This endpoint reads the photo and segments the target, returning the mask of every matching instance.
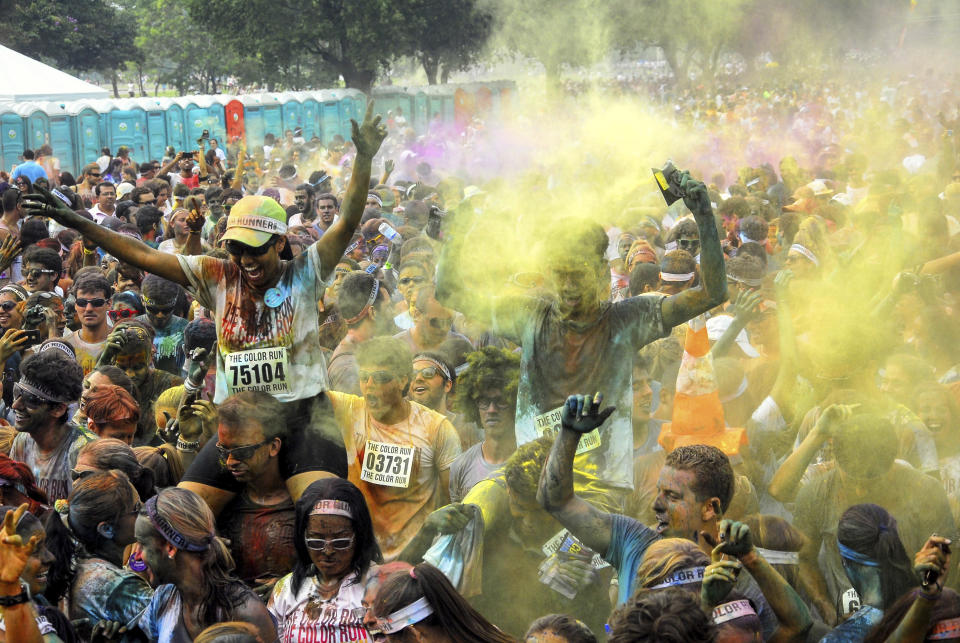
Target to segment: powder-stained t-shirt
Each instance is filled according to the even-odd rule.
[[[502,470],[504,464],[492,464],[487,462],[482,455],[482,443],[477,443],[470,447],[454,460],[450,469],[450,494],[451,502],[460,502],[478,482],[489,478]]]
[[[63,336],[64,343],[65,342],[75,349],[76,359],[83,369],[84,376],[88,375],[96,366],[98,360],[105,346],[105,340],[99,342],[91,343],[86,342],[81,339],[79,331]]]
[[[401,422],[387,426],[373,419],[367,411],[365,398],[329,391],[328,395],[333,406],[336,420],[341,429],[346,451],[348,470],[348,479],[360,488],[368,504],[375,532],[385,560],[393,560],[419,531],[429,514],[436,509],[441,472],[447,470],[460,453],[459,437],[450,422],[445,416],[415,402],[410,402],[410,414]],[[368,440],[393,446],[415,447],[408,486],[404,488],[364,481],[361,476]]]
[[[46,493],[51,504],[56,500],[68,498],[73,486],[70,474],[71,469],[76,465],[78,451],[87,443],[97,439],[96,435],[81,429],[72,423],[67,423],[65,436],[58,446],[46,458],[40,453],[37,444],[29,434],[21,432],[15,436],[9,455],[12,459],[25,463],[31,470],[39,487]]]
[[[368,634],[362,623],[365,610],[361,604],[365,584],[354,572],[343,579],[337,595],[330,601],[322,601],[315,574],[304,578],[298,592],[293,593],[291,573],[280,579],[275,586],[268,605],[268,609],[277,622],[278,640],[282,643],[300,643],[306,641],[333,643],[352,643],[368,640]]]
[[[294,537],[295,512],[292,500],[288,496],[284,501],[274,505],[263,505],[253,502],[246,491],[239,493],[222,511],[218,520],[218,532],[230,542],[230,550],[236,564],[236,573],[247,585],[253,585],[257,579],[276,578],[283,576],[291,570],[296,560]]]
[[[131,571],[122,568],[100,558],[83,558],[78,563],[76,577],[71,587],[70,598],[70,616],[72,620],[88,619],[88,623],[78,626],[78,633],[88,639],[93,626],[100,620],[116,621],[126,625],[135,621],[146,608],[153,595],[153,591],[145,579]],[[140,640],[134,633],[120,640],[125,641]]]
[[[499,301],[494,314],[494,333],[522,345],[521,369],[516,412],[516,434],[518,446],[540,437],[534,420],[537,416],[561,407],[568,395],[601,392],[604,396],[603,406],[616,405],[616,411],[600,429],[600,446],[575,457],[574,469],[579,479],[597,479],[616,487],[631,488],[633,476],[632,447],[632,369],[634,356],[639,348],[668,334],[661,316],[662,296],[638,296],[604,306],[600,319],[584,328],[562,321],[553,303],[529,298],[505,298]]]
[[[328,388],[326,362],[320,349],[318,303],[329,283],[323,280],[321,261],[316,243],[293,260],[282,262],[280,281],[276,284],[277,298],[272,300],[276,307],[269,306],[261,299],[254,299],[252,289],[244,282],[240,267],[232,261],[203,256],[177,256],[190,284],[188,290],[204,307],[213,312],[218,338],[216,404],[222,403],[234,391],[252,388],[268,392],[284,403],[315,396]],[[287,360],[279,359],[283,352]],[[240,356],[239,351],[249,351]]]
[[[188,323],[187,319],[177,316],[172,316],[169,322],[165,327],[160,329],[153,327],[147,314],[135,318],[154,329],[154,367],[176,376],[182,376],[183,366],[186,358],[184,350],[184,331]]]

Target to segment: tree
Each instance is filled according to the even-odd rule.
[[[136,24],[133,14],[106,0],[33,0],[26,2],[5,0],[0,6],[4,19],[0,25],[0,42],[26,55],[51,61],[58,67],[79,71],[101,71],[110,75],[128,61],[140,60],[141,56],[134,43]],[[116,96],[116,78],[114,74],[114,91]]]
[[[397,2],[386,0],[184,0],[190,15],[222,44],[230,47],[242,56],[255,55],[274,69],[289,68],[309,54],[342,78],[347,86],[369,91],[380,68],[388,63],[398,50],[407,46],[402,35],[403,16]]]
[[[406,17],[404,30],[410,37],[411,52],[422,65],[430,85],[436,84],[439,75],[441,82],[446,82],[450,72],[468,67],[475,62],[490,37],[493,24],[493,15],[487,10],[478,6],[476,0],[412,0],[402,9]]]

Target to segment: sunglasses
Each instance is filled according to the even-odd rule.
[[[499,410],[503,410],[509,407],[509,403],[502,398],[477,398],[477,406],[482,409],[487,409],[492,403]]]
[[[150,313],[156,315],[156,314],[167,313],[171,312],[174,308],[175,304],[168,306],[164,307],[150,306],[146,306],[145,309]]]
[[[414,369],[412,376],[415,378],[421,374],[425,379],[431,379],[439,375],[443,377],[443,374],[441,370],[434,366],[430,366],[420,369]]]
[[[452,317],[448,317],[446,318],[429,318],[429,325],[436,329],[447,329],[451,326],[452,322]]]
[[[32,279],[36,279],[40,277],[45,274],[53,275],[57,274],[55,270],[45,269],[30,269],[32,270],[23,271],[23,275],[28,278]]]
[[[417,277],[407,277],[401,278],[397,283],[402,286],[417,285],[421,284],[427,281],[426,277],[419,276]]]
[[[10,313],[17,305],[17,302],[9,301],[5,301],[0,304],[0,310]]]
[[[75,302],[76,306],[82,308],[86,308],[89,304],[96,308],[104,306],[106,302],[106,299],[102,298],[87,299],[83,298],[77,298]]]
[[[13,400],[22,399],[26,405],[31,408],[37,408],[43,405],[52,403],[51,401],[45,398],[26,391],[19,383],[15,383],[13,389]]]
[[[256,444],[243,446],[230,449],[225,448],[219,443],[215,444],[221,462],[225,462],[231,457],[239,461],[244,461],[250,459],[256,452],[259,448],[272,442],[274,438],[270,438]]]
[[[108,315],[112,321],[116,321],[119,319],[125,319],[133,317],[138,315],[137,311],[130,309],[122,309],[118,310],[112,310],[108,311]]]
[[[70,472],[71,480],[75,482],[95,473],[97,473],[97,470],[82,470],[72,469]]]
[[[346,538],[326,539],[305,537],[304,541],[307,548],[316,551],[322,551],[327,549],[328,544],[333,550],[342,551],[349,549],[355,540],[355,535]]]
[[[237,256],[241,256],[245,254],[252,257],[257,257],[265,255],[271,248],[273,244],[265,243],[258,247],[252,247],[242,243],[232,240],[228,240],[224,242],[224,247],[230,255]]]
[[[367,382],[371,377],[376,384],[385,384],[395,379],[395,376],[391,373],[387,371],[367,371],[361,370],[358,372],[359,378],[359,382]]]

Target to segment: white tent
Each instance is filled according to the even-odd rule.
[[[6,71],[4,81],[0,86],[0,101],[36,101],[40,100],[61,101],[84,99],[108,98],[110,93],[106,90],[51,67],[8,48],[0,45],[0,67]]]

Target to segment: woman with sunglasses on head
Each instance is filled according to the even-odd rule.
[[[125,474],[117,470],[93,473],[79,478],[65,506],[59,506],[60,513],[49,514],[46,523],[48,545],[56,560],[49,571],[46,597],[54,602],[66,595],[69,602],[68,612],[83,640],[89,640],[92,629],[101,621],[112,621],[120,623],[132,630],[153,596],[153,590],[144,578],[124,566],[124,549],[135,542],[135,524],[142,506],[138,493]],[[124,635],[118,640],[128,643],[144,640],[135,630]]]
[[[128,290],[114,294],[111,299],[111,308],[107,313],[111,321],[115,325],[125,320],[134,318],[146,313],[145,308],[140,297],[136,292]]]
[[[0,288],[0,358],[3,364],[3,400],[8,408],[13,402],[12,392],[14,383],[19,379],[19,368],[22,356],[21,344],[25,335],[20,329],[23,321],[22,310],[17,306],[28,298],[28,294],[24,288],[16,284],[8,284]]]
[[[370,514],[363,496],[358,488],[346,480],[331,478],[317,481],[310,485],[296,503],[295,543],[297,558],[293,572],[278,580],[267,607],[277,622],[281,643],[293,643],[303,640],[327,641],[331,643],[342,643],[368,639],[368,633],[364,626],[362,602],[367,575],[372,563],[382,563],[382,556],[374,535]]]
[[[140,621],[140,627],[151,641],[191,641],[207,627],[219,622],[239,620],[255,625],[264,641],[275,641],[277,632],[267,609],[254,593],[237,578],[234,572],[234,562],[224,541],[216,535],[213,514],[201,498],[187,489],[169,488],[148,500],[136,522],[136,538],[141,548],[141,556],[158,584],[154,597]]]
[[[387,133],[369,102],[362,124],[353,124],[353,139],[357,149],[347,195],[339,218],[321,238],[295,260],[284,259],[287,212],[274,200],[256,196],[243,197],[230,211],[223,240],[229,261],[201,255],[185,256],[159,252],[134,239],[116,234],[79,216],[46,192],[25,197],[23,209],[29,215],[49,216],[62,225],[76,229],[114,257],[183,286],[214,316],[218,331],[216,404],[241,390],[266,389],[285,405],[285,419],[290,439],[283,456],[283,474],[292,498],[297,498],[310,483],[321,478],[345,473],[345,457],[322,438],[322,424],[333,424],[332,412],[326,393],[328,386],[325,360],[320,350],[317,305],[362,216],[371,172],[371,162]],[[239,487],[229,475],[217,475],[215,444],[208,444],[187,473],[182,485],[200,493],[217,514],[235,495]],[[337,428],[328,428],[330,435],[338,435]]]

